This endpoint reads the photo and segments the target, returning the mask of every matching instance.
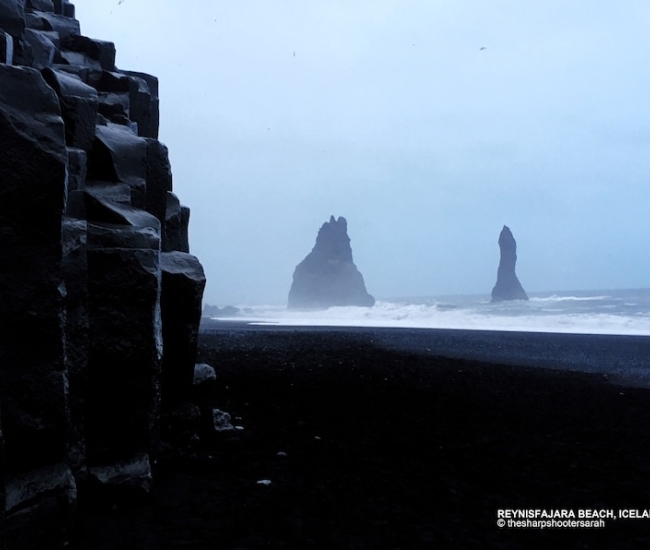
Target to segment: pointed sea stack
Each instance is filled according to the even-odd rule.
[[[492,291],[492,302],[512,300],[528,300],[528,296],[517,278],[515,271],[515,266],[517,258],[516,251],[516,242],[509,228],[504,225],[498,241],[500,249],[500,260],[497,277],[497,281]]]
[[[376,301],[366,290],[362,274],[358,271],[353,261],[349,238],[347,234],[347,220],[343,217],[335,219],[332,215],[329,222],[324,223],[320,229],[314,247],[308,256],[296,267],[293,277],[293,283],[289,293],[288,302],[288,309],[326,309],[333,306],[359,306],[372,307]]]

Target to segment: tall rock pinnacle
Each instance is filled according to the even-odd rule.
[[[500,260],[497,277],[497,281],[492,291],[492,302],[511,300],[528,300],[528,296],[517,278],[515,271],[515,265],[517,260],[516,249],[516,242],[509,228],[504,225],[499,237],[498,241],[500,249]]]
[[[289,293],[288,302],[289,309],[324,309],[334,306],[360,306],[373,307],[375,299],[367,292],[362,274],[358,271],[353,261],[349,238],[347,234],[347,220],[343,217],[335,219],[332,215],[329,222],[324,223],[320,229],[314,247],[308,256],[296,267],[293,277],[293,283]]]

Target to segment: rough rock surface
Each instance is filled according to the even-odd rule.
[[[116,68],[114,43],[82,36],[73,5],[65,0],[5,0],[0,3],[0,227],[0,519],[0,550],[19,548],[63,548],[71,543],[79,492],[105,499],[125,488],[148,491],[153,479],[151,470],[160,448],[161,396],[186,394],[192,388],[204,277],[200,262],[189,254],[188,232],[189,212],[172,193],[172,179],[167,148],[158,141],[158,80],[152,76]]]
[[[492,302],[512,300],[528,300],[528,297],[517,277],[515,271],[515,267],[517,259],[516,248],[516,242],[509,228],[505,224],[499,236],[500,260],[497,276],[497,281],[492,291]]]
[[[198,329],[201,316],[201,299],[206,282],[202,266],[196,257],[184,252],[161,252],[162,288],[161,306],[162,310],[164,354],[162,370],[163,406],[172,406],[188,398],[194,379],[195,362],[192,358],[196,356],[198,337]]]
[[[205,363],[199,363],[195,365],[194,374],[193,385],[200,385],[216,381],[216,373],[213,367]]]
[[[0,186],[0,322],[0,394],[8,476],[64,461],[66,448],[67,376],[65,361],[65,288],[63,282],[62,218],[65,205],[67,154],[64,137],[64,127],[57,97],[38,72],[31,68],[0,65],[0,171],[3,175]]]
[[[367,292],[362,275],[354,264],[347,229],[347,220],[343,217],[335,219],[332,215],[329,222],[324,223],[320,229],[314,247],[308,256],[296,267],[293,277],[293,283],[289,293],[288,304],[289,309],[324,309],[334,306],[361,306],[372,307],[375,302],[374,297]]]

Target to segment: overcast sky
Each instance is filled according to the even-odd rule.
[[[489,293],[495,283],[499,254],[497,238],[504,223],[510,227],[518,243],[517,273],[527,292],[650,287],[650,2],[644,0],[231,0],[75,0],[83,35],[116,42],[118,68],[152,73],[160,79],[161,115],[160,140],[169,146],[176,194],[191,210],[190,247],[204,265],[208,279],[204,302],[220,306],[286,302],[295,266],[311,251],[319,227],[332,216],[346,216],[355,262],[374,297]]]

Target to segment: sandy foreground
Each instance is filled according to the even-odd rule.
[[[189,452],[158,461],[158,479],[150,499],[83,513],[76,548],[193,549],[323,548],[328,549],[510,548],[650,548],[650,518],[627,519],[620,516],[650,509],[650,390],[625,385],[605,371],[620,370],[620,365],[608,366],[617,357],[641,358],[635,364],[638,371],[649,343],[643,338],[610,337],[593,340],[568,335],[506,336],[526,366],[498,362],[518,363],[492,344],[481,347],[482,360],[461,358],[463,347],[476,348],[476,341],[448,331],[419,331],[383,329],[326,329],[257,327],[213,322],[200,337],[199,361],[215,366],[218,382],[200,396],[204,408],[226,410],[240,429],[204,435]],[[507,519],[528,510],[561,515],[579,520],[581,515],[612,515],[599,527],[526,528],[496,525],[500,515]],[[589,360],[591,373],[531,367],[537,361],[552,368],[554,353],[561,368],[578,347]],[[455,356],[441,342],[452,337]]]

